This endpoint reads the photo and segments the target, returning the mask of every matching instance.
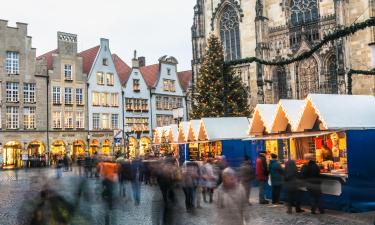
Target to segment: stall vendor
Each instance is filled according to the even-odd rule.
[[[323,161],[333,161],[333,154],[331,150],[325,145],[322,145],[322,153],[321,153]]]

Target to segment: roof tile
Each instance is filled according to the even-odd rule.
[[[49,70],[53,70],[53,54],[54,54],[58,53],[58,49],[54,49],[54,50],[48,52],[44,54],[37,57],[37,61],[38,60],[46,59],[47,63],[47,69]]]
[[[158,64],[153,64],[155,65],[151,65],[143,67],[140,68],[141,73],[143,76],[144,80],[145,80],[147,85],[152,88],[153,86],[154,88],[159,78],[160,65]]]
[[[132,69],[116,54],[112,54],[113,61],[116,68],[116,70],[120,79],[122,85],[125,85],[128,80],[130,76],[131,72]]]
[[[192,79],[192,70],[187,70],[189,71],[184,71],[178,72],[178,78],[180,82],[180,84],[183,90],[186,91],[187,91],[187,90]]]
[[[82,67],[83,69],[83,73],[87,74],[87,76],[90,72],[92,66],[99,50],[100,46],[99,45],[97,46],[81,52],[79,54],[77,54],[83,58],[83,63]]]

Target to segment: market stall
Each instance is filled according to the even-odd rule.
[[[179,155],[178,132],[178,126],[175,124],[173,124],[169,127],[167,135],[168,137],[171,149],[172,152],[177,156]]]
[[[227,117],[225,118],[202,118],[199,132],[198,136],[198,140],[208,142],[203,144],[200,148],[201,155],[204,157],[214,157],[224,155],[229,165],[233,167],[239,167],[244,159],[245,155],[247,155],[245,144],[242,140],[247,136],[246,131],[249,125],[249,119],[245,117]]]
[[[322,189],[327,207],[349,211],[363,211],[375,209],[375,191],[375,165],[367,160],[375,156],[373,149],[375,145],[375,98],[371,96],[357,96],[310,94],[303,103],[297,100],[281,100],[273,117],[274,119],[268,129],[263,125],[263,133],[259,132],[261,127],[250,129],[251,143],[263,142],[267,155],[273,153],[278,155],[281,162],[291,159],[296,161],[298,168],[308,162],[307,157],[312,155],[321,169]],[[256,121],[259,126],[261,121]]]
[[[189,149],[188,138],[188,134],[190,123],[191,122],[185,121],[181,122],[180,121],[178,132],[179,153],[179,159],[180,163],[184,163],[183,162],[189,159]]]

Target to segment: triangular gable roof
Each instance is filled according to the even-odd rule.
[[[97,54],[100,48],[100,45],[99,45],[92,48],[86,50],[79,53],[77,54],[82,57],[83,61],[83,67],[82,65],[83,73],[89,75],[90,72],[93,64],[97,56]]]
[[[191,120],[189,124],[189,127],[187,140],[190,142],[190,141],[194,141],[198,140],[199,130],[200,130],[201,120]]]
[[[36,59],[38,60],[45,59],[47,62],[47,69],[49,70],[53,70],[53,54],[57,54],[58,53],[58,49],[55,49],[37,57]]]
[[[304,100],[287,100],[281,99],[283,100],[280,100],[277,106],[276,112],[272,123],[270,132],[273,133],[277,133],[285,131],[288,125],[289,124],[290,124],[293,131],[296,127],[299,119],[302,113],[302,112],[305,102]]]
[[[373,96],[361,95],[341,95],[319,94],[310,94],[306,99],[305,104],[300,119],[299,119],[296,131],[302,131],[313,128],[317,118],[319,118],[322,123],[320,129],[323,130],[350,129],[364,129],[375,128],[375,99]]]
[[[112,58],[117,72],[121,83],[123,86],[127,82],[130,76],[131,72],[132,69],[116,54],[112,54]]]
[[[169,139],[170,143],[178,143],[178,126],[176,124],[172,124],[168,127],[170,127],[168,134]]]
[[[158,127],[154,129],[154,138],[153,142],[156,144],[160,144],[161,142],[161,138],[164,131],[164,127]]]
[[[189,127],[190,125],[188,121],[184,121],[180,123],[179,128],[179,132],[178,141],[179,143],[183,143],[187,142]]]
[[[181,88],[186,92],[192,79],[192,70],[187,70],[189,71],[182,71],[177,73],[179,81],[180,81]]]
[[[153,65],[145,66],[140,68],[140,71],[148,87],[152,88],[156,85],[159,78],[160,72],[160,66],[159,64],[155,64]]]
[[[200,127],[199,136],[199,141],[208,141],[229,140],[241,140],[248,137],[247,130],[249,126],[249,122],[248,118],[244,117],[227,117],[223,118],[202,118]]]
[[[265,130],[270,133],[272,123],[274,119],[275,113],[277,108],[277,104],[258,104],[255,109],[253,115],[249,130],[249,135],[259,135],[263,134],[264,130]]]

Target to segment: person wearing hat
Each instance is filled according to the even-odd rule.
[[[267,180],[269,174],[267,166],[267,163],[265,155],[265,151],[261,151],[259,154],[258,158],[256,160],[256,179],[259,185],[259,203],[262,204],[266,204],[270,203],[265,199],[265,188]]]
[[[314,159],[314,155],[312,154],[305,154],[304,158],[310,161],[302,167],[301,172],[301,178],[305,180],[307,190],[308,190],[310,196],[311,204],[311,212],[312,214],[316,214],[316,209],[318,208],[320,213],[322,214],[324,213],[324,209],[321,200],[321,185],[320,174],[320,170]]]

